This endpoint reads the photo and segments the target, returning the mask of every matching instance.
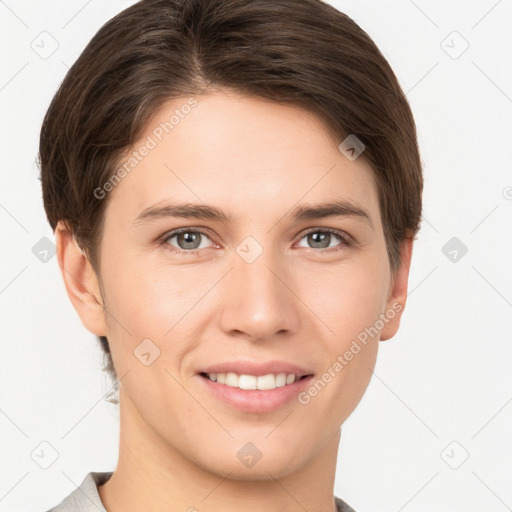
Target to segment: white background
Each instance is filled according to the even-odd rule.
[[[381,343],[377,366],[366,395],[343,427],[335,491],[359,512],[444,510],[500,512],[512,509],[512,278],[512,0],[452,1],[398,0],[383,2],[355,0],[331,2],[365,28],[390,62],[410,102],[417,123],[425,180],[423,227],[414,248],[408,301],[399,333],[391,340]],[[0,226],[2,243],[0,273],[1,382],[0,427],[1,450],[0,511],[45,511],[72,492],[89,471],[112,471],[116,466],[118,445],[118,407],[103,399],[110,385],[101,369],[101,353],[95,337],[85,329],[67,297],[55,256],[43,264],[31,250],[43,236],[55,240],[44,213],[36,158],[40,125],[52,97],[68,68],[102,24],[133,2],[88,0],[27,2],[0,1],[0,43],[2,48],[0,74],[1,148]],[[48,469],[42,469],[30,455],[44,441],[50,443],[60,456]],[[45,30],[58,42],[58,49],[45,60],[30,47]],[[455,236],[469,249],[454,263],[441,250]],[[469,48],[455,59],[467,40]]]

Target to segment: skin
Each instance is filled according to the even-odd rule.
[[[380,342],[396,334],[406,300],[413,240],[408,239],[402,247],[402,265],[394,276],[390,273],[375,182],[370,168],[361,157],[351,162],[343,155],[319,118],[301,109],[219,90],[197,98],[196,107],[109,193],[100,252],[100,278],[61,222],[56,231],[58,258],[69,297],[88,331],[108,337],[120,383],[120,443],[118,464],[111,479],[98,490],[108,512],[188,510],[209,511],[334,511],[334,480],[342,425],[362,398],[371,378]],[[402,308],[306,406],[295,399],[271,413],[245,413],[222,402],[207,391],[196,372],[203,366],[232,359],[283,360],[311,368],[318,377],[344,353],[358,335],[396,305]],[[233,217],[231,221],[168,217],[134,225],[135,217],[147,207],[165,200],[214,205]],[[297,221],[289,213],[300,204],[313,205],[343,198],[367,210],[373,226],[359,217],[349,216]],[[180,227],[206,230],[196,255],[171,251],[189,250],[183,240],[176,236],[159,245],[159,238]],[[319,247],[304,232],[309,228],[339,230],[352,236],[356,242],[350,247],[334,235]],[[178,108],[186,99],[167,103],[157,112],[136,147]],[[147,337],[160,349],[160,356],[147,367],[132,352]],[[262,254],[250,264],[235,251],[246,236],[252,236],[263,248]],[[249,441],[261,451],[263,457],[249,469],[235,455]]]

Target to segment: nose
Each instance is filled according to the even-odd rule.
[[[298,331],[300,319],[300,301],[294,293],[293,278],[289,270],[286,270],[284,263],[273,250],[265,249],[255,261],[249,262],[235,253],[233,259],[233,267],[223,284],[220,320],[220,326],[224,333],[253,341],[261,342],[277,336],[287,336]]]

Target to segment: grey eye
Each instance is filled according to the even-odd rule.
[[[200,231],[194,230],[185,230],[177,232],[172,233],[163,241],[172,247],[176,247],[181,250],[186,251],[192,251],[203,248],[208,247],[208,245],[204,245],[203,240],[209,240],[208,236],[204,233]],[[169,242],[174,239],[176,239],[176,243],[171,243]]]
[[[335,246],[339,245],[343,245],[345,241],[341,235],[331,231],[323,230],[317,229],[319,230],[312,231],[306,234],[301,240],[306,240],[307,245],[299,245],[305,247],[316,249],[324,249]],[[342,242],[337,244],[336,243],[332,244],[331,242],[335,241]]]

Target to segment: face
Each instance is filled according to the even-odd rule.
[[[109,194],[100,253],[103,299],[107,313],[104,334],[108,337],[121,387],[121,401],[144,436],[159,443],[161,450],[177,453],[210,472],[242,479],[268,479],[268,472],[277,477],[294,472],[316,456],[358,404],[367,387],[376,358],[379,338],[390,337],[396,329],[401,306],[396,302],[384,238],[376,185],[369,167],[361,158],[351,161],[342,154],[318,117],[297,108],[220,91],[197,98],[194,108],[182,109],[188,98],[166,104],[149,123],[148,128],[120,166],[137,150],[140,159]],[[161,130],[177,108],[183,114],[168,134]],[[240,456],[263,454],[253,468],[241,463]],[[151,149],[138,151],[144,144]]]

